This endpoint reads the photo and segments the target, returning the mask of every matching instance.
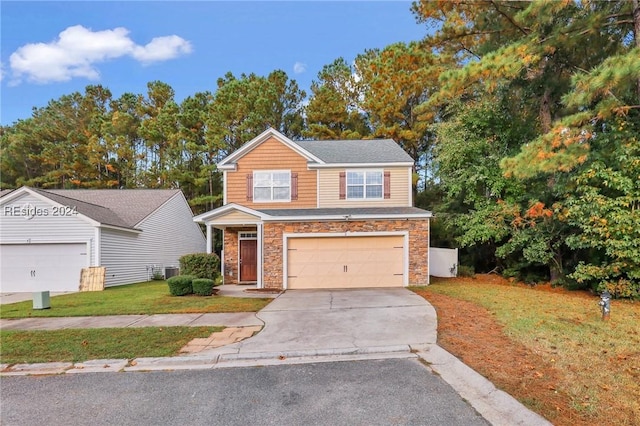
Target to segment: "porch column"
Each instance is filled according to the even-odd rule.
[[[208,222],[206,225],[206,253],[211,255],[212,251],[212,242],[213,236],[212,231],[212,227]]]
[[[263,228],[263,224],[258,222],[257,227],[257,283],[256,288],[263,288]]]

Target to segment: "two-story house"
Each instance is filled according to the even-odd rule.
[[[412,180],[413,160],[398,144],[391,140],[295,141],[272,129],[268,129],[220,162],[217,167],[224,172],[224,206],[194,217],[195,221],[207,225],[207,248],[211,250],[212,228],[223,229],[222,273],[226,284],[257,283],[257,288],[299,289],[318,288],[397,287],[428,284],[429,219],[432,213],[412,206]]]

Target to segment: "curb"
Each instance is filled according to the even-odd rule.
[[[434,344],[422,344],[352,348],[342,348],[272,352],[207,354],[170,357],[119,359],[92,360],[79,363],[62,362],[30,364],[1,365],[0,376],[51,375],[106,372],[142,372],[211,369],[221,368],[250,367],[348,361],[390,359],[421,359],[431,371],[437,374],[476,410],[481,416],[494,425],[551,426],[550,422],[527,408],[509,394],[496,388],[494,384],[469,367],[447,351]]]
[[[444,349],[435,344],[412,348],[418,356],[425,361],[430,369],[437,374],[488,421],[493,425],[552,426],[552,424],[536,413],[530,410],[509,394],[496,388],[494,384],[481,375]]]
[[[413,354],[409,345],[399,345],[397,346],[388,346],[357,348],[340,348],[332,349],[254,353],[242,354],[237,353],[190,355],[170,357],[144,357],[131,360],[123,359],[114,359],[92,360],[77,363],[67,362],[36,363],[30,364],[1,364],[0,376],[34,375],[56,375],[70,373],[114,372],[153,371],[164,371],[194,369],[204,369],[271,365],[322,362],[345,361],[364,359],[410,358],[418,358]]]

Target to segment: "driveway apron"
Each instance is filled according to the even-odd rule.
[[[432,306],[421,297],[406,289],[341,289],[337,290],[289,290],[282,294],[258,313],[257,317],[265,323],[264,329],[257,335],[238,343],[214,350],[216,354],[237,354],[242,357],[248,357],[260,353],[282,353],[291,356],[297,353],[317,353],[322,354],[377,351],[408,350],[410,345],[436,344],[436,313]]]

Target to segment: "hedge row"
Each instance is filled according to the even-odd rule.
[[[170,294],[174,296],[183,296],[193,294],[201,296],[210,296],[213,294],[213,290],[216,285],[213,280],[205,278],[197,278],[191,275],[180,275],[169,278],[167,281],[169,288]]]

